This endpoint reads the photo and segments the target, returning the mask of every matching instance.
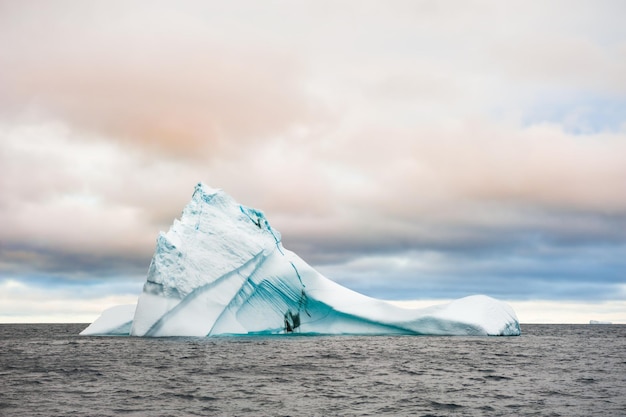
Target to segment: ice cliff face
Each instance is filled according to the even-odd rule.
[[[126,305],[109,310],[80,334],[128,334],[136,336],[205,336],[231,334],[278,334],[282,333],[361,334],[504,335],[520,335],[520,328],[514,311],[506,304],[486,296],[473,296],[425,309],[406,309],[356,293],[325,278],[296,255],[282,247],[280,234],[272,228],[262,212],[240,205],[224,192],[198,184],[190,202],[168,232],[159,235],[146,282],[135,309]]]

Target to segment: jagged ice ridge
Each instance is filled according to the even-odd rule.
[[[98,319],[83,331],[80,335],[185,336],[195,336],[303,333],[310,334],[413,334],[436,335],[520,335],[520,327],[514,310],[507,304],[484,295],[475,295],[423,309],[404,308],[357,293],[324,277],[299,257],[282,246],[280,233],[272,227],[261,211],[240,205],[226,193],[200,183],[196,186],[192,199],[184,209],[180,220],[175,220],[169,231],[159,235],[144,287],[136,305],[117,306],[104,311]]]

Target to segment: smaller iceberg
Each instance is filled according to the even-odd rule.
[[[609,321],[602,321],[594,320],[590,320],[589,324],[592,325],[609,325],[613,323]]]
[[[197,336],[301,333],[306,334],[361,334],[475,335],[512,336],[520,334],[520,327],[515,312],[508,304],[484,295],[475,295],[423,309],[404,308],[357,293],[326,278],[295,254],[282,246],[280,233],[272,227],[263,212],[239,204],[223,191],[198,184],[190,201],[184,209],[180,220],[175,220],[169,231],[159,235],[144,287],[136,305],[119,306],[104,311],[98,319],[83,331],[81,335],[126,335],[151,337],[174,336]]]

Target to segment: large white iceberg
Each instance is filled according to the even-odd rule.
[[[191,200],[167,233],[160,233],[144,287],[136,306],[121,306],[110,309],[83,331],[82,335],[181,336],[196,336],[303,333],[310,334],[414,334],[441,335],[520,335],[520,328],[515,312],[505,303],[483,295],[470,296],[445,304],[422,309],[404,308],[354,292],[324,277],[295,254],[282,247],[280,232],[272,228],[262,212],[239,204],[223,191],[198,184]]]

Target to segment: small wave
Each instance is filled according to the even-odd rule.
[[[464,406],[454,403],[442,403],[435,401],[430,401],[430,405],[435,408],[437,409],[446,410],[455,410],[463,408],[465,408]]]
[[[591,384],[597,382],[596,379],[592,378],[579,378],[575,380],[577,381],[575,382],[579,382],[587,384]]]
[[[489,380],[497,381],[506,380],[511,380],[512,378],[504,376],[498,375],[488,375],[484,377],[484,379]]]

